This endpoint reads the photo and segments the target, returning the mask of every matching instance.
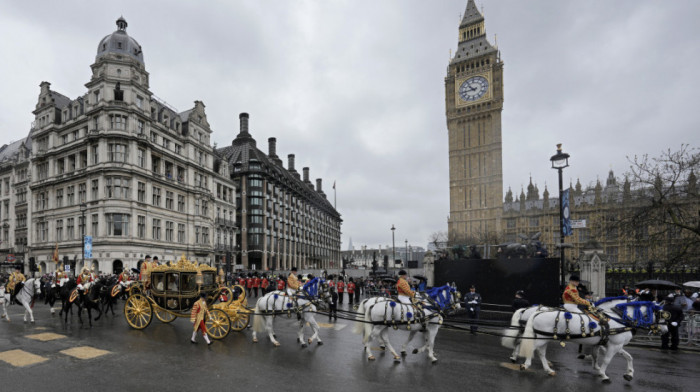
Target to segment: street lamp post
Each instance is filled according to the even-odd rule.
[[[565,284],[565,265],[564,242],[564,217],[565,213],[563,203],[563,182],[562,173],[563,169],[569,166],[568,162],[569,154],[562,152],[562,144],[557,144],[557,153],[550,158],[552,164],[552,168],[558,170],[559,192],[560,237],[560,283],[563,288]],[[566,213],[568,216],[568,211]]]
[[[392,225],[391,229],[392,233],[392,263],[395,263],[395,235],[394,237],[395,232],[395,228],[393,224]],[[387,265],[387,271],[386,271],[388,274],[388,267]]]
[[[87,209],[87,204],[85,203],[81,203],[80,206],[82,222],[82,243],[81,256],[82,266],[85,267],[84,259],[85,251],[85,244],[86,228],[85,213]],[[75,271],[73,271],[73,275],[76,276]]]
[[[405,262],[403,266],[405,268],[407,267],[408,263],[408,242],[406,238],[405,243]]]

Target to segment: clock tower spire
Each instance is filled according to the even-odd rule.
[[[473,0],[468,0],[465,12],[458,29],[458,47],[449,64],[445,84],[446,116],[449,140],[450,214],[448,221],[448,234],[450,240],[460,244],[493,242],[501,232],[502,201],[503,197],[501,124],[501,114],[503,106],[503,66],[498,49],[489,42],[486,35],[484,18]]]

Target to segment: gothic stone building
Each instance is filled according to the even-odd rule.
[[[84,260],[85,265],[107,273],[137,266],[146,254],[157,255],[162,260],[174,259],[184,254],[193,259],[212,264],[229,249],[235,249],[235,188],[226,165],[214,167],[214,151],[210,144],[211,130],[206,116],[204,103],[195,100],[193,108],[180,112],[157,99],[149,89],[149,74],[146,70],[141,46],[126,33],[127,22],[121,17],[117,22],[117,30],[100,41],[85,95],[72,99],[52,90],[48,82],[42,82],[29,136],[19,144],[12,144],[0,171],[2,178],[14,171],[14,199],[4,217],[14,217],[8,223],[16,238],[3,242],[15,248],[5,252],[24,253],[33,256],[44,271],[52,271],[56,266],[50,262],[54,248],[58,246],[60,257],[76,262],[78,270],[82,265],[82,235],[93,236],[92,259]]]
[[[309,179],[309,167],[303,167],[303,179],[295,168],[295,154],[289,154],[286,170],[277,154],[275,138],[268,138],[268,155],[258,149],[255,140],[249,132],[249,114],[240,113],[240,131],[231,145],[217,150],[221,164],[230,166],[236,189],[237,220],[241,227],[236,242],[239,246],[235,252],[237,263],[246,268],[287,270],[294,266],[301,268],[338,268],[340,264],[340,228],[342,221],[340,215],[327,199],[322,187],[322,179],[316,179],[316,187]]]

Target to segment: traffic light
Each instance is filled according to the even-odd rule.
[[[31,257],[29,258],[30,272],[34,272],[38,271],[38,269],[36,265],[36,261],[34,257]]]

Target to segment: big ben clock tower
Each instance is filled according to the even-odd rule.
[[[465,13],[459,27],[458,48],[450,62],[445,82],[446,115],[449,141],[450,214],[448,222],[448,234],[450,240],[465,244],[470,241],[485,242],[491,240],[501,232],[502,200],[503,191],[502,168],[501,115],[503,105],[503,66],[498,49],[490,44],[486,38],[483,15],[478,10],[473,0],[468,0]]]

